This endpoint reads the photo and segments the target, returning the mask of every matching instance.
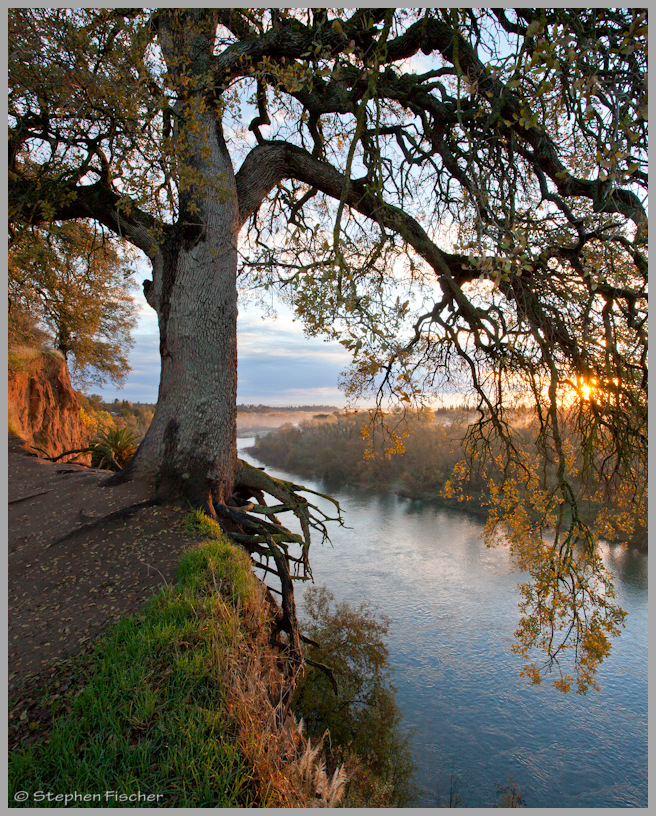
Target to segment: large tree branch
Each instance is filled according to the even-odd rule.
[[[39,225],[49,222],[88,218],[98,221],[117,235],[143,251],[148,257],[153,258],[160,250],[155,236],[166,228],[149,213],[144,212],[101,182],[85,186],[71,186],[68,190],[65,183],[40,179],[28,179],[12,174],[9,185],[9,215],[10,221],[33,225]]]
[[[264,33],[260,33],[247,23],[243,15],[220,11],[219,22],[240,38],[238,42],[229,44],[214,60],[213,69],[215,83],[219,92],[235,79],[248,75],[253,66],[267,58],[281,64],[299,59],[305,61],[309,50],[321,46],[326,52],[336,56],[348,47],[350,40],[365,48],[380,34],[374,26],[384,18],[387,9],[365,9],[358,9],[347,19],[325,20],[322,24],[307,26],[295,18],[278,18],[277,24]],[[335,21],[339,22],[338,26],[331,25]]]
[[[401,209],[386,203],[369,191],[366,186],[346,177],[331,165],[314,157],[305,150],[286,142],[269,142],[257,146],[248,154],[236,176],[241,225],[257,210],[268,193],[284,178],[293,178],[314,188],[339,201],[345,195],[345,203],[351,208],[399,234],[435,271],[439,279],[447,278],[459,285],[478,277],[479,272],[470,265],[465,257],[445,252],[436,245],[417,221]]]
[[[426,18],[410,26],[402,35],[388,42],[383,63],[390,63],[413,56],[420,51],[426,54],[438,52],[453,65],[456,72],[467,76],[475,97],[495,101],[498,114],[490,124],[505,131],[500,135],[506,138],[509,128],[519,137],[525,158],[548,177],[561,197],[583,197],[591,200],[597,212],[620,213],[638,225],[646,220],[643,204],[635,193],[628,189],[615,188],[610,180],[590,180],[574,176],[561,160],[557,146],[544,128],[523,123],[520,100],[508,86],[487,71],[471,44],[452,26],[439,19]],[[344,35],[332,28],[318,30],[296,23],[275,28],[263,35],[230,46],[217,58],[216,67],[218,74],[231,79],[244,75],[266,56],[280,63],[302,57],[310,41],[318,38],[327,48],[340,49]],[[292,93],[314,117],[332,113],[355,114],[359,102],[367,90],[368,81],[355,66],[342,65],[337,75],[328,81],[315,76],[312,92],[302,88]],[[440,130],[456,123],[454,111],[434,97],[425,86],[422,77],[396,74],[388,70],[379,76],[376,87],[377,97],[395,100],[415,115],[419,110],[428,113]],[[361,25],[364,17],[357,15],[357,26]],[[460,121],[460,126],[467,127],[467,122]]]
[[[554,142],[545,130],[535,125],[528,127],[520,124],[520,103],[501,81],[491,78],[474,54],[469,61],[460,53],[460,66],[465,65],[474,68],[479,91],[494,99],[501,100],[495,126],[501,127],[500,122],[511,121],[511,126],[503,125],[505,139],[509,128],[521,139],[514,145],[518,151],[553,183],[559,195],[565,198],[582,197],[592,200],[595,211],[622,214],[638,225],[647,220],[642,203],[636,194],[627,189],[615,188],[610,180],[592,180],[576,178],[561,160]],[[446,129],[457,124],[467,128],[467,121],[457,119],[456,111],[428,92],[419,79],[410,75],[398,76],[389,72],[380,76],[376,88],[378,98],[394,100],[413,114],[423,111],[429,114],[434,124],[434,132],[425,134],[430,138],[435,138]],[[368,87],[355,67],[341,70],[339,81],[316,79],[311,93],[303,89],[292,94],[316,117],[330,113],[355,114],[358,102]],[[463,40],[463,52],[472,49]]]
[[[596,211],[621,213],[638,225],[647,220],[641,201],[632,191],[625,189],[614,189],[611,181],[581,179],[572,175],[560,159],[557,148],[547,132],[542,128],[534,125],[527,127],[521,123],[521,104],[518,98],[503,82],[487,71],[474,49],[458,31],[440,20],[428,19],[414,24],[401,36],[388,44],[388,55],[396,60],[411,56],[420,49],[426,54],[437,51],[467,77],[479,97],[500,100],[499,111],[503,119],[513,122],[512,128],[519,137],[534,149],[530,158],[554,183],[560,195],[568,197],[579,196],[587,198],[592,201]]]

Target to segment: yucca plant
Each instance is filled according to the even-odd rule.
[[[138,439],[136,434],[130,427],[116,427],[106,429],[94,437],[90,446],[93,467],[108,469],[116,471],[123,469],[136,451],[138,446]]]

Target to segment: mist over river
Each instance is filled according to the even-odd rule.
[[[518,676],[522,661],[509,650],[519,617],[517,585],[521,576],[512,570],[506,549],[488,549],[480,539],[482,522],[464,512],[356,488],[329,491],[340,501],[348,530],[333,525],[331,546],[314,543],[310,554],[315,583],[327,585],[337,599],[354,603],[371,599],[391,620],[389,646],[398,703],[406,726],[412,729],[412,746],[420,795],[417,807],[433,807],[445,801],[454,785],[465,807],[492,807],[497,799],[497,785],[515,783],[527,807],[647,807],[647,554],[608,545],[603,558],[614,574],[618,603],[629,613],[625,628],[597,674],[602,691],[565,695],[552,687],[548,679],[539,687]],[[267,472],[321,490],[323,486],[267,466]],[[254,439],[241,438],[240,455],[255,464],[260,464],[244,451]]]

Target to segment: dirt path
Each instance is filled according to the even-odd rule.
[[[128,484],[110,488],[100,486],[108,473],[68,463],[52,463],[32,456],[19,438],[10,434],[8,459],[9,493],[8,567],[10,736],[24,744],[40,737],[48,726],[43,697],[46,687],[50,698],[69,683],[68,659],[85,651],[113,620],[140,607],[163,582],[174,582],[181,553],[193,543],[180,529],[181,510],[154,506],[143,507],[128,518],[116,518],[97,525],[99,519],[149,498],[142,487]]]

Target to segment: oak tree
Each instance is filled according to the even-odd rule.
[[[29,313],[50,335],[52,344],[64,354],[77,385],[97,384],[110,380],[120,386],[129,371],[128,353],[133,343],[132,332],[136,325],[137,308],[131,294],[135,287],[130,266],[116,242],[83,222],[72,221],[50,226],[48,230],[32,226],[15,232],[9,249],[8,270],[10,312]]]
[[[305,536],[313,519],[292,488],[238,462],[236,450],[236,332],[238,267],[245,283],[281,288],[311,333],[337,336],[354,355],[346,386],[350,394],[389,397],[408,405],[450,385],[471,392],[479,417],[469,434],[473,451],[507,475],[497,486],[498,520],[516,523],[510,536],[518,562],[531,574],[521,644],[544,647],[552,662],[566,643],[574,644],[583,690],[621,620],[572,485],[572,469],[639,506],[645,499],[647,364],[647,50],[646,9],[116,9],[10,9],[9,216],[13,224],[45,226],[73,219],[92,219],[145,253],[153,271],[143,290],[160,323],[161,378],[155,419],[123,478],[150,479],[161,496],[177,495],[243,529],[265,549],[281,532],[276,521],[255,532],[234,497],[256,498],[255,512],[263,512],[263,490],[300,512]],[[531,405],[538,429],[532,450],[524,450],[515,433],[511,408],[518,400]]]

